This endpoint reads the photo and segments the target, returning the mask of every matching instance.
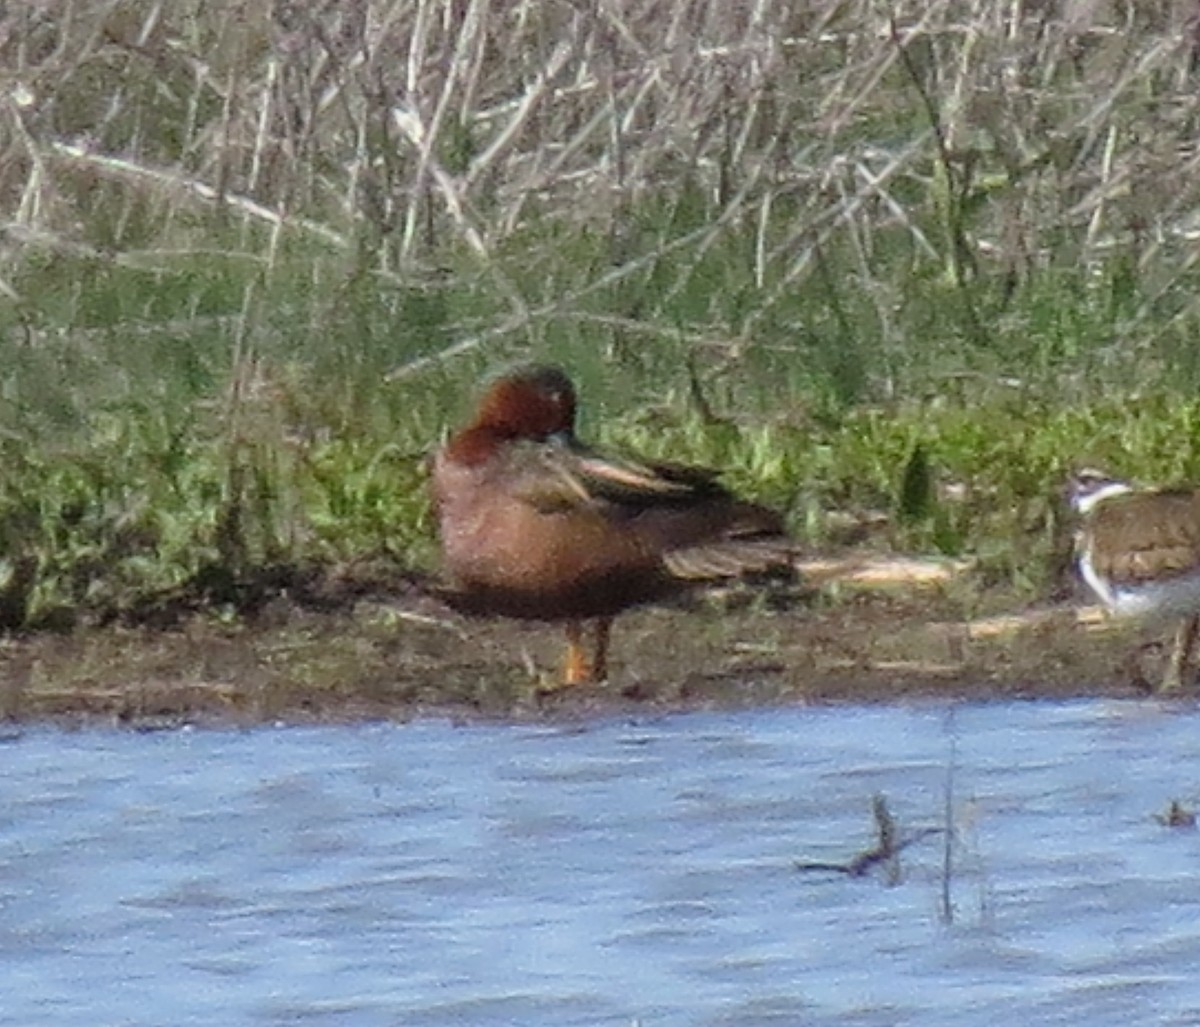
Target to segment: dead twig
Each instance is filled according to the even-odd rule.
[[[900,880],[899,854],[906,848],[925,838],[944,832],[944,827],[923,828],[906,837],[901,837],[898,827],[887,806],[885,797],[877,793],[872,799],[872,812],[876,827],[877,837],[875,845],[862,851],[847,862],[796,861],[796,869],[806,872],[829,872],[840,873],[853,877],[862,877],[875,867],[882,864],[887,868],[888,883],[894,885]]]

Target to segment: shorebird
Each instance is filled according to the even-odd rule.
[[[1126,482],[1089,468],[1073,475],[1068,488],[1070,502],[1082,520],[1075,540],[1079,573],[1094,594],[1113,615],[1150,621],[1179,619],[1170,658],[1160,689],[1171,692],[1190,684],[1187,677],[1200,626],[1200,490],[1188,488],[1137,489]]]

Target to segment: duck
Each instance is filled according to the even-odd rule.
[[[668,598],[695,584],[751,574],[790,573],[795,550],[780,513],[736,496],[719,483],[717,471],[678,463],[610,456],[585,444],[576,437],[577,392],[566,372],[556,365],[526,364],[505,371],[486,383],[471,419],[440,447],[431,461],[431,497],[447,587],[440,594],[454,609],[467,614],[564,623],[567,645],[560,686],[606,681],[609,673],[608,653],[613,620],[626,609]],[[584,629],[593,625],[594,651],[587,653]]]

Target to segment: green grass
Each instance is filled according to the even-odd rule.
[[[792,298],[785,324],[764,323],[753,353],[721,373],[699,371],[705,411],[690,389],[688,362],[699,363],[694,348],[665,334],[648,340],[587,320],[548,321],[535,341],[499,339],[451,364],[390,381],[388,372],[447,343],[446,325],[476,317],[488,297],[453,281],[422,293],[367,288],[352,279],[309,290],[302,260],[291,281],[281,273],[270,286],[231,281],[227,270],[158,275],[156,290],[141,289],[141,272],[84,265],[69,268],[72,289],[18,287],[45,300],[24,310],[33,337],[10,329],[0,354],[0,449],[4,454],[0,514],[8,568],[32,556],[36,568],[25,617],[35,624],[65,610],[118,608],[221,569],[237,577],[277,564],[329,564],[385,556],[402,566],[430,568],[434,557],[422,462],[445,430],[467,412],[478,375],[515,356],[554,360],[576,373],[583,397],[582,434],[607,446],[726,468],[731,486],[786,510],[796,533],[815,550],[830,543],[829,512],[881,510],[893,518],[885,541],[897,550],[977,557],[999,581],[1028,597],[1044,587],[1060,532],[1057,490],[1070,467],[1093,462],[1152,481],[1200,478],[1199,405],[1187,367],[1160,353],[1139,354],[1136,397],[1122,361],[1104,365],[1120,319],[1105,296],[1070,279],[1052,300],[1063,275],[1034,280],[1010,300],[990,346],[977,349],[957,333],[958,310],[932,300],[938,284],[913,278],[909,307],[930,337],[948,340],[887,363],[869,318],[827,294]],[[707,304],[691,321],[675,310],[681,334],[736,316],[737,296],[709,288]],[[556,274],[586,280],[591,267],[573,267],[565,253]],[[238,305],[252,288],[261,289],[248,315]],[[858,348],[843,349],[844,334],[858,326]]]
[[[733,256],[748,241],[731,234],[701,257],[661,258],[606,296],[595,292],[580,309],[545,317],[532,332],[501,334],[456,359],[405,377],[388,374],[449,345],[465,325],[502,319],[504,299],[467,271],[400,288],[346,268],[339,277],[319,253],[288,254],[266,282],[252,267],[219,257],[153,273],[92,261],[32,261],[11,281],[28,300],[0,342],[0,448],[4,456],[0,508],[7,567],[35,561],[25,617],[34,624],[70,610],[118,608],[220,569],[236,577],[276,564],[330,564],[384,555],[404,566],[429,568],[434,557],[422,462],[446,430],[467,413],[478,376],[513,358],[561,362],[577,376],[583,397],[581,433],[608,446],[726,468],[731,486],[787,510],[796,533],[816,549],[830,542],[829,512],[881,510],[893,518],[887,541],[896,549],[979,557],[995,578],[1030,596],[1044,586],[1061,533],[1057,490],[1070,467],[1093,462],[1152,481],[1200,478],[1194,365],[1180,320],[1142,347],[1118,347],[1122,323],[1142,299],[1126,268],[1047,271],[1000,300],[995,282],[972,286],[974,307],[989,314],[990,334],[982,343],[964,333],[957,293],[937,277],[913,272],[893,287],[905,295],[885,338],[845,254],[833,246],[823,256],[827,289],[801,289],[757,321],[753,345],[735,360],[688,340],[726,324],[735,338],[747,283]],[[547,294],[585,290],[595,275],[601,242],[550,230],[514,243],[513,280],[535,306]],[[664,234],[676,228],[655,202],[641,222]],[[521,269],[521,252],[538,252],[540,261]]]
[[[576,376],[584,401],[581,433],[597,442],[725,468],[733,486],[785,510],[798,536],[815,549],[835,543],[831,512],[880,510],[891,518],[879,545],[977,558],[988,579],[1028,598],[1046,589],[1064,540],[1059,490],[1068,468],[1090,462],[1152,482],[1199,479],[1200,281],[1189,232],[1200,189],[1194,170],[1194,88],[1176,44],[1179,26],[1098,6],[1083,19],[1000,23],[991,5],[961,0],[933,9],[868,1],[770,9],[762,51],[735,14],[713,16],[669,63],[654,60],[672,20],[652,5],[621,26],[566,22],[531,7],[461,30],[436,17],[415,32],[417,5],[367,0],[368,17],[337,7],[285,24],[221,4],[67,6],[60,0],[0,41],[19,88],[1,128],[0,194],[9,206],[0,276],[0,626],[58,622],[80,611],[111,611],[198,580],[236,580],[271,566],[332,565],[382,557],[405,569],[435,563],[422,461],[466,411],[480,376],[517,358],[558,362]],[[716,58],[723,49],[758,54],[738,70]]]

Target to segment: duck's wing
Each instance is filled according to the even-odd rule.
[[[542,442],[518,444],[510,447],[505,472],[509,493],[545,512],[588,506],[595,508],[628,508],[631,512],[657,506],[685,506],[702,499],[724,498],[729,495],[716,481],[716,472],[707,469],[660,462],[644,462],[612,457],[582,445],[572,439],[556,437]]]
[[[577,446],[571,454],[573,473],[596,500],[639,507],[662,505],[685,505],[694,501],[728,496],[727,492],[717,481],[717,472],[710,469],[657,461],[636,461],[600,453]]]
[[[789,571],[795,554],[794,543],[785,535],[782,518],[772,510],[736,498],[717,483],[715,471],[678,464],[636,461],[609,457],[570,440],[553,439],[546,442],[517,444],[509,449],[508,491],[545,514],[586,510],[631,526],[648,547],[661,553],[667,570],[677,578],[696,580],[732,577],[748,573]]]

